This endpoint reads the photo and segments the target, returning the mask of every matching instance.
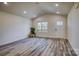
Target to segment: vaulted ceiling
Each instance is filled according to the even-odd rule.
[[[32,19],[31,18],[37,17],[41,15],[50,14],[57,14],[64,15],[68,15],[68,14],[72,7],[74,3],[72,2],[8,2],[8,4],[4,4],[3,2],[0,2],[0,10],[3,11],[17,15],[28,18]]]

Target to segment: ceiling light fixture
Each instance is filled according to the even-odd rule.
[[[59,4],[56,4],[56,6],[59,6]]]
[[[25,14],[28,12],[24,11],[24,15]]]
[[[8,3],[6,2],[2,2],[6,5],[8,5]]]

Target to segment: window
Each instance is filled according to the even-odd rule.
[[[63,24],[63,22],[61,21],[57,21],[56,25],[58,26],[62,26]]]
[[[42,21],[41,21],[37,23],[37,31],[40,32],[47,32],[48,26],[48,22]]]

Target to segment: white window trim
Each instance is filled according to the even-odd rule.
[[[37,32],[42,32],[48,32],[48,22],[46,21],[38,21],[37,24]],[[42,30],[42,29],[39,31],[38,28],[38,23],[42,23],[43,22],[47,22],[47,30]]]

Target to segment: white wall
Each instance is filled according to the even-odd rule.
[[[79,7],[77,10],[75,7],[76,3],[75,3],[68,16],[68,38],[73,48],[76,52],[79,56]]]
[[[48,23],[48,32],[40,32],[36,31],[37,36],[44,37],[58,38],[66,38],[66,32],[67,34],[66,29],[67,29],[66,26],[67,25],[66,22],[66,17],[65,16],[57,15],[46,15],[42,16],[38,18],[33,20],[33,25],[36,29],[37,27],[37,22],[40,21],[47,21]],[[63,23],[64,25],[59,27],[57,26],[56,25],[57,20],[58,21],[63,21]],[[57,28],[57,31],[54,29]]]
[[[29,19],[18,16],[11,14],[0,11],[0,45],[1,45],[13,42],[19,40],[26,38],[30,30],[29,30],[31,26],[31,20],[29,20]]]

